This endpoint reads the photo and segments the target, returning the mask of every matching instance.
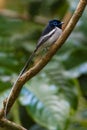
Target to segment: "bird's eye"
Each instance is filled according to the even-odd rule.
[[[57,26],[57,22],[54,22],[53,25]]]

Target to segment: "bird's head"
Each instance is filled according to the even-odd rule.
[[[49,21],[49,25],[52,27],[57,27],[61,29],[62,28],[62,24],[65,23],[58,20],[54,19],[54,20]]]

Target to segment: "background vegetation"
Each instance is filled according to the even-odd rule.
[[[35,77],[30,81],[25,84],[22,90],[18,99],[14,105],[11,112],[9,113],[8,118],[13,121],[24,126],[26,128],[30,130],[48,130],[46,129],[53,130],[87,130],[87,35],[87,26],[86,22],[87,16],[87,8],[83,15],[69,38],[66,42],[62,47],[52,59],[48,65]],[[12,85],[29,56],[33,51],[43,29],[45,25],[50,19],[57,18],[65,21],[65,25],[67,23],[77,5],[78,1],[72,0],[73,1],[67,0],[36,0],[14,0],[16,1],[11,0],[5,1],[7,0],[0,0],[0,108],[2,108],[3,101],[8,95],[11,89]],[[33,63],[37,62],[41,56],[37,56],[33,61]]]

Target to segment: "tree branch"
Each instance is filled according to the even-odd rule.
[[[12,19],[16,19],[25,21],[29,21],[30,19],[30,18],[27,13],[23,13],[25,14],[22,13],[22,14],[15,11],[7,9],[0,9],[0,16],[6,17]],[[42,24],[46,24],[48,20],[47,18],[39,16],[35,16],[37,17],[34,17],[33,21],[34,19],[34,22]]]
[[[11,108],[18,96],[22,88],[25,83],[26,82],[33,77],[42,70],[45,65],[50,61],[53,56],[59,49],[64,43],[71,33],[75,26],[82,14],[86,6],[87,2],[87,0],[80,0],[78,5],[74,13],[69,22],[67,26],[60,37],[59,38],[54,45],[50,48],[48,52],[35,66],[29,69],[26,73],[22,75],[18,81],[13,89],[12,93],[11,93],[8,105],[7,112],[9,112]]]
[[[25,14],[20,14],[15,11],[10,10],[6,9],[0,9],[0,16],[9,17],[7,18],[15,19],[28,20],[29,20],[29,17]]]
[[[14,123],[15,122],[12,122],[4,118],[3,117],[0,121],[0,125],[4,128],[8,129],[9,130],[28,130],[23,127]]]

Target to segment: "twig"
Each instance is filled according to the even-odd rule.
[[[13,19],[18,19],[25,20],[29,20],[29,17],[28,16],[24,14],[20,14],[15,11],[10,10],[6,9],[1,9],[0,11],[0,15],[6,17]]]
[[[29,21],[30,19],[29,15],[26,13],[23,14],[22,12],[22,14],[12,10],[6,9],[0,9],[0,16],[6,17],[12,19],[16,19],[25,21]],[[35,16],[37,17],[34,17],[33,21],[40,24],[44,24],[43,25],[47,23],[48,19],[44,17],[39,16]]]
[[[69,22],[67,26],[60,37],[56,42],[50,49],[46,55],[33,67],[22,76],[20,78],[15,86],[15,87],[12,92],[10,96],[9,102],[8,104],[7,113],[9,112],[11,108],[18,96],[21,90],[21,89],[25,83],[26,82],[33,77],[42,70],[45,65],[50,61],[53,56],[57,51],[64,43],[71,33],[75,26],[82,14],[86,6],[87,2],[87,0],[80,0],[80,1],[74,13]]]
[[[12,122],[4,118],[3,117],[0,121],[0,123],[2,127],[7,129],[10,130],[28,130],[23,127],[14,123],[15,122]]]

